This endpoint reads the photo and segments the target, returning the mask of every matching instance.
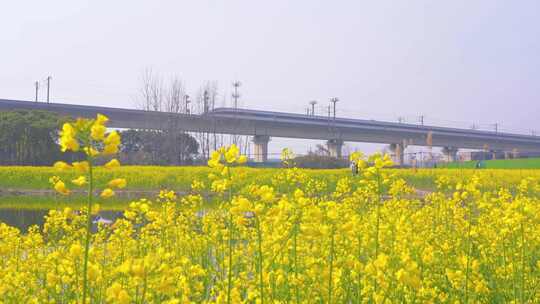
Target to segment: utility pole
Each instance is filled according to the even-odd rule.
[[[209,99],[208,92],[207,90],[204,90],[203,97],[203,103],[204,113],[207,113],[208,111],[208,103]]]
[[[308,106],[306,109],[306,115],[309,116],[310,114],[310,110]]]
[[[499,124],[497,123],[494,124],[495,132],[496,133],[498,133],[498,130]]]
[[[53,77],[49,76],[46,78],[47,84],[47,103],[51,102],[50,101],[50,81],[52,78]]]
[[[186,114],[190,114],[190,110],[189,106],[190,102],[190,96],[187,94],[184,95],[185,107],[185,112]]]
[[[403,124],[404,118],[400,116],[399,118],[398,116],[398,121],[401,125],[402,122]]]
[[[311,106],[311,115],[314,116],[315,116],[315,106],[317,103],[318,102],[314,100],[309,102]]]
[[[471,127],[471,129],[476,130],[477,128],[476,124],[474,122]]]
[[[424,123],[424,115],[420,115],[419,119],[420,117],[420,122],[423,127]]]
[[[35,81],[35,102],[38,102],[38,98],[39,82],[37,81]]]
[[[239,91],[238,93],[238,89],[241,85],[241,82],[239,81],[235,81],[234,83],[233,81],[234,93],[233,92],[232,96],[234,100],[234,108],[237,109],[238,107],[238,100],[240,96]]]
[[[331,114],[331,107],[329,104],[327,108],[328,110],[328,117],[330,120]]]
[[[335,121],[336,117],[336,103],[340,100],[336,97],[334,97],[330,99],[330,102],[333,103],[333,118]]]
[[[239,87],[241,86],[241,82],[237,80],[233,82],[234,91],[232,95],[232,97],[234,101],[234,110],[236,111],[238,108],[238,99],[240,98],[240,94],[238,91]],[[238,143],[240,139],[236,134],[233,134],[232,137],[233,144],[238,145]]]

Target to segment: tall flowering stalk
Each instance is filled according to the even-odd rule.
[[[73,122],[64,124],[60,133],[60,141],[61,151],[84,152],[85,160],[68,164],[64,162],[55,162],[54,167],[60,170],[74,170],[82,174],[78,177],[70,182],[74,185],[80,187],[86,186],[88,192],[87,201],[86,233],[84,243],[83,278],[83,286],[82,303],[86,303],[88,292],[88,269],[90,242],[92,235],[92,214],[99,212],[99,204],[93,204],[94,188],[95,188],[93,172],[94,168],[94,162],[97,157],[117,154],[121,140],[118,132],[114,131],[107,133],[107,126],[108,118],[98,113],[96,119],[88,119],[80,118]],[[113,179],[108,183],[106,188],[99,194],[103,198],[108,198],[114,195],[114,188],[123,188],[127,185],[125,179]],[[55,176],[51,179],[54,189],[61,194],[68,196],[71,192],[66,185],[60,178]],[[111,159],[104,167],[110,169],[120,165],[117,159]]]
[[[374,184],[376,191],[376,214],[375,237],[374,260],[379,259],[380,251],[380,235],[381,209],[383,202],[383,186],[389,183],[389,180],[382,170],[383,168],[392,166],[393,163],[388,153],[383,156],[380,154],[374,154],[367,160],[374,165],[366,169],[364,174],[366,178],[371,179]],[[377,293],[379,285],[376,278],[374,278],[374,289]],[[358,160],[360,160],[360,156]]]
[[[208,166],[215,169],[219,172],[220,177],[212,175],[211,178],[215,179],[212,183],[211,187],[214,192],[222,193],[227,190],[230,202],[232,199],[232,186],[233,176],[231,173],[231,167],[238,165],[244,165],[247,161],[247,157],[244,155],[240,155],[240,150],[236,145],[232,144],[229,148],[222,147],[211,154],[211,158],[208,162]],[[234,227],[233,214],[231,213],[229,217],[229,221],[228,226],[229,230],[228,251],[228,262],[227,285],[227,303],[231,303],[232,282],[233,272],[233,265],[234,243],[233,245]]]

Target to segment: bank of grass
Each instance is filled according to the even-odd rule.
[[[172,189],[176,191],[189,191],[194,180],[209,183],[208,175],[216,172],[207,167],[140,166],[123,166],[112,170],[107,170],[99,167],[94,170],[95,183],[98,188],[102,187],[113,178],[124,178],[128,180],[127,190],[149,190]],[[0,168],[0,189],[14,189],[41,190],[52,189],[49,178],[56,175],[62,178],[69,187],[70,181],[78,176],[77,172],[69,171],[58,171],[51,167],[7,166]],[[238,167],[232,169],[235,174],[241,176],[241,186],[254,183],[270,184],[272,179],[280,169],[274,168],[258,168]],[[316,170],[302,169],[311,177],[323,176],[330,186],[335,185],[337,179],[351,173],[346,169],[332,169]]]
[[[28,210],[47,209],[45,210],[54,209],[62,209],[69,207],[75,210],[79,210],[88,204],[85,201],[86,197],[80,196],[65,197],[43,196],[13,195],[8,196],[0,196],[0,209],[21,209]],[[108,200],[100,202],[100,210],[109,211],[120,211],[125,209],[131,200],[119,198],[113,198]]]
[[[540,169],[540,158],[524,158],[520,159],[491,160],[481,161],[481,168],[490,169]],[[446,164],[442,164],[438,167],[443,168],[455,169],[458,168],[470,168],[468,169],[476,168],[478,161],[467,161],[463,162],[451,162]]]
[[[521,181],[525,178],[532,178],[536,180],[540,180],[540,170],[536,169],[491,169],[457,168],[439,168],[435,169],[388,169],[396,175],[406,180],[409,184],[418,189],[432,191],[436,190],[437,186],[437,181],[440,177],[446,179],[450,184],[465,183],[469,181],[475,175],[480,177],[483,181],[480,187],[483,191],[496,191],[503,187],[514,191]]]
[[[149,166],[124,166],[111,171],[100,168],[95,169],[96,184],[98,189],[102,189],[109,180],[120,177],[128,179],[128,185],[124,191],[151,191],[155,193],[162,189],[173,190],[181,194],[190,192],[193,180],[203,181],[208,191],[211,181],[207,175],[215,172],[206,167],[171,167]],[[474,165],[451,168],[423,169],[387,169],[398,177],[405,179],[410,185],[418,189],[431,191],[436,189],[436,182],[439,177],[445,177],[452,183],[468,181],[474,175],[478,175],[485,180],[482,186],[486,190],[496,190],[501,187],[514,188],[525,177],[540,179],[540,169],[508,169],[507,163],[505,168],[501,164],[499,169],[474,169]],[[0,197],[8,195],[6,189],[16,190],[20,189],[24,195],[24,190],[53,190],[47,179],[54,175],[59,175],[71,189],[75,188],[69,181],[77,177],[76,173],[70,171],[60,172],[50,167],[0,167]],[[233,174],[238,175],[239,179],[237,187],[241,188],[251,184],[261,184],[272,185],[272,180],[280,170],[275,168],[258,168],[238,167],[233,169]],[[321,191],[333,191],[338,179],[352,176],[348,169],[300,169],[309,177],[326,183],[326,189]],[[152,198],[156,195],[131,195],[125,198],[118,198],[124,204],[142,197]],[[67,204],[71,200],[57,195],[59,204]],[[51,197],[39,199],[43,201],[50,201]],[[24,196],[18,196],[19,200]]]

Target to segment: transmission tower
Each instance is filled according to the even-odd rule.
[[[232,95],[232,97],[234,101],[234,108],[237,109],[238,107],[238,99],[240,98],[240,94],[238,90],[241,85],[241,83],[240,81],[237,81],[233,82],[234,91]]]
[[[336,97],[334,97],[330,99],[330,102],[333,103],[333,118],[335,121],[336,117],[336,103],[340,100]]]
[[[311,106],[311,116],[315,116],[315,106],[317,103],[318,102],[314,100],[309,102]]]

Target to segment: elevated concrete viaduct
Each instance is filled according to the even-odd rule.
[[[150,129],[163,129],[172,122],[180,129],[190,132],[210,132],[253,136],[257,161],[267,160],[268,143],[271,137],[295,138],[325,140],[332,155],[341,157],[341,148],[344,142],[359,142],[393,144],[398,146],[402,156],[406,145],[425,146],[429,144],[435,147],[448,147],[454,157],[459,148],[509,152],[540,152],[540,137],[527,135],[432,126],[425,126],[368,120],[326,117],[277,112],[240,109],[222,108],[200,115],[192,115],[118,108],[52,103],[48,104],[35,102],[0,99],[0,111],[21,110],[44,110],[74,117],[94,117],[99,112],[111,118],[110,126],[117,128]]]

